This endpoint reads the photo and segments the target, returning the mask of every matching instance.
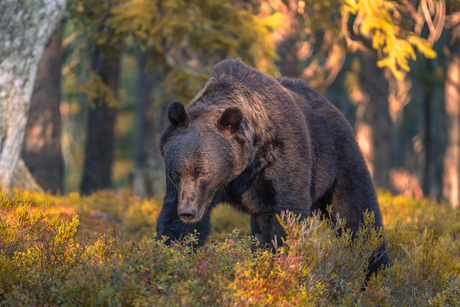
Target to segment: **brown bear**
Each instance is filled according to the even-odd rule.
[[[166,193],[157,225],[158,238],[166,236],[171,240],[178,239],[196,230],[199,234],[199,244],[204,244],[209,234],[211,209],[219,202],[228,203],[251,215],[251,233],[258,238],[262,246],[270,246],[276,235],[278,243],[285,233],[275,216],[285,209],[305,217],[310,216],[315,209],[325,211],[327,205],[332,205],[333,216],[339,215],[346,220],[347,227],[356,232],[366,210],[374,212],[377,227],[382,227],[382,220],[373,184],[367,167],[348,122],[337,108],[319,94],[299,80],[284,78],[278,80],[247,66],[241,60],[226,60],[219,63],[213,68],[209,81],[186,108],[178,101],[173,102],[168,111],[170,125],[161,137],[160,149],[165,161],[166,175]],[[383,264],[389,263],[383,244],[376,259],[370,262],[369,274],[373,273]]]

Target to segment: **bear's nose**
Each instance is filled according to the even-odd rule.
[[[195,218],[196,214],[196,210],[191,208],[181,208],[178,213],[181,219],[182,219],[187,222]]]

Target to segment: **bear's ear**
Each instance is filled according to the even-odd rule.
[[[168,112],[168,118],[171,124],[175,126],[185,126],[188,120],[188,116],[186,112],[183,104],[179,101],[173,101],[169,107]]]
[[[218,121],[217,126],[220,131],[226,133],[233,133],[237,131],[242,121],[243,117],[242,113],[240,109],[235,107],[231,107],[233,108],[227,108],[224,112],[221,117]]]

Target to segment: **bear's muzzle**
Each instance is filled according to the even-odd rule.
[[[189,223],[196,217],[197,213],[197,212],[195,209],[191,208],[182,208],[178,210],[179,217],[184,221],[184,222]]]

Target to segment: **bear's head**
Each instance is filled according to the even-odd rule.
[[[203,113],[193,116],[188,115],[182,103],[175,100],[168,109],[168,118],[171,125],[163,134],[160,147],[165,160],[166,176],[173,184],[177,190],[178,206],[177,210],[180,217],[185,223],[195,223],[200,221],[211,203],[217,191],[223,187],[241,173],[245,167],[242,158],[242,141],[238,135],[243,116],[239,108],[230,107],[220,114],[213,112]]]

